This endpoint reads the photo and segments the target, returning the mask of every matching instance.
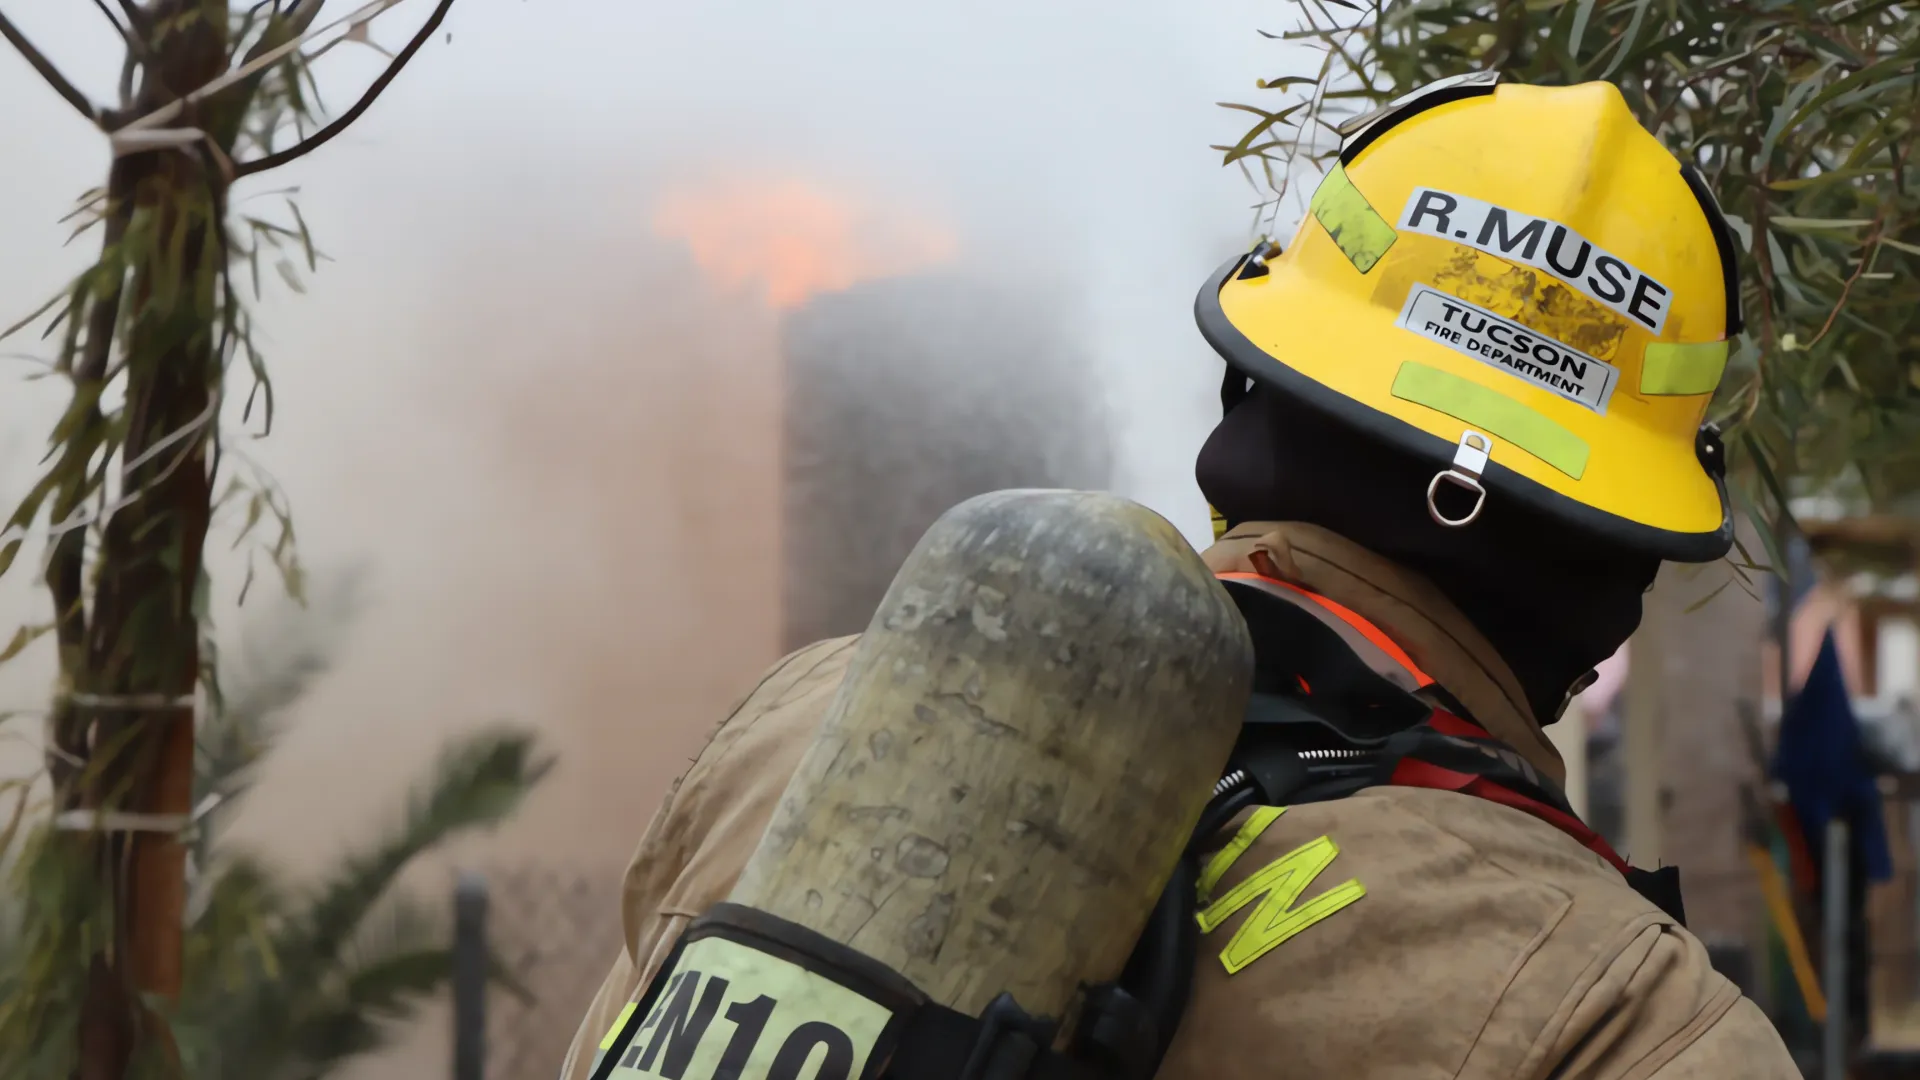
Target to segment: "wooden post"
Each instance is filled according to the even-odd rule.
[[[1009,491],[969,499],[939,519],[906,561],[871,622],[826,719],[730,898],[818,931],[896,969],[937,1001],[974,1016],[1004,990],[1033,1014],[1064,1017],[1081,985],[1117,976],[1219,775],[1245,712],[1253,656],[1245,625],[1225,592],[1172,525],[1133,502],[1097,493]]]
[[[1846,1080],[1850,1038],[1849,965],[1848,935],[1850,910],[1849,899],[1850,836],[1848,822],[1836,816],[1827,824],[1824,848],[1823,873],[1823,964],[1827,1013],[1823,1031],[1821,1074],[1824,1080]]]
[[[1565,768],[1566,777],[1563,789],[1569,804],[1579,817],[1586,819],[1588,811],[1588,757],[1587,748],[1588,724],[1584,705],[1577,699],[1570,703],[1559,720],[1546,728],[1547,736],[1561,755]]]
[[[1650,869],[1659,867],[1661,857],[1661,810],[1662,764],[1660,726],[1662,720],[1665,653],[1660,606],[1650,593],[1640,626],[1631,640],[1623,717],[1625,856],[1636,866]]]
[[[453,1080],[485,1080],[486,1024],[485,1002],[489,962],[487,940],[488,887],[479,874],[461,874],[455,889],[455,933],[452,952],[452,983],[454,1035]]]

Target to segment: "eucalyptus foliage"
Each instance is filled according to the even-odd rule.
[[[185,994],[186,847],[177,833],[192,813],[196,718],[221,714],[202,554],[210,533],[224,528],[277,571],[296,598],[302,582],[285,501],[222,424],[232,418],[261,436],[270,429],[274,398],[246,305],[261,292],[263,265],[295,290],[320,257],[296,204],[235,191],[236,183],[279,167],[326,143],[362,114],[437,29],[452,0],[434,0],[427,19],[378,79],[344,113],[323,121],[310,63],[340,43],[370,44],[369,23],[402,0],[365,0],[328,24],[319,19],[326,0],[94,0],[126,48],[116,105],[93,103],[0,11],[0,37],[101,136],[112,157],[105,184],[81,197],[69,219],[99,246],[95,263],[0,337],[36,331],[48,353],[42,375],[69,386],[68,406],[49,426],[44,467],[0,529],[0,574],[11,572],[27,543],[45,547],[40,573],[52,605],[48,622],[21,628],[0,653],[5,662],[42,637],[52,640],[59,673],[44,724],[46,806],[31,806],[32,780],[0,785],[14,812],[0,824],[0,860],[11,860],[20,897],[13,934],[19,959],[0,998],[0,1052],[33,1072],[0,1067],[0,1075],[117,1080],[137,1065],[172,1073],[189,1061],[166,1017],[192,1012]]]
[[[1907,0],[1377,0],[1365,7],[1348,0],[1300,0],[1296,28],[1267,37],[1311,44],[1321,55],[1317,67],[1258,82],[1278,100],[1229,105],[1259,118],[1238,145],[1217,147],[1264,191],[1256,226],[1265,232],[1300,203],[1288,184],[1322,168],[1338,151],[1336,127],[1434,79],[1490,68],[1527,84],[1613,81],[1637,115],[1675,154],[1703,171],[1738,233],[1747,322],[1710,415],[1727,433],[1744,502],[1769,539],[1791,520],[1790,498],[1817,493],[1841,498],[1852,510],[1920,513],[1920,162],[1913,161],[1920,114],[1920,6]]]

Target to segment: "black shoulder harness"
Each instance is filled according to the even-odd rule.
[[[1201,852],[1226,824],[1248,807],[1294,805],[1342,798],[1368,787],[1396,784],[1452,789],[1500,802],[1548,821],[1620,868],[1627,884],[1684,927],[1685,919],[1676,867],[1645,871],[1628,865],[1578,818],[1557,786],[1473,722],[1467,710],[1445,689],[1431,684],[1415,694],[1396,684],[1337,631],[1306,595],[1231,576],[1223,580],[1252,629],[1256,655],[1254,692],[1240,739],[1173,880],[1162,895],[1119,983],[1131,999],[1147,1005],[1160,1038],[1155,1069],[1169,1046],[1185,1006],[1197,950],[1194,880]]]

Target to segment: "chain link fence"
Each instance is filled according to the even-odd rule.
[[[487,874],[490,935],[502,962],[530,995],[525,1000],[498,990],[488,996],[486,1080],[554,1080],[579,1023],[609,969],[623,939],[619,905],[622,871],[591,871],[522,865],[492,868]]]

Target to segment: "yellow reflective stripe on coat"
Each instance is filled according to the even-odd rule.
[[[603,1052],[611,1048],[626,1024],[637,1007],[637,1003],[629,1002],[622,1009],[599,1044],[598,1049]]]
[[[629,1002],[624,1005],[599,1043],[590,1064],[586,1075],[590,1077],[598,1073],[603,1060],[609,1051],[618,1041],[621,1033],[637,1008],[637,1002]]]
[[[1365,887],[1356,879],[1346,881],[1298,907],[1293,905],[1337,856],[1340,850],[1330,837],[1322,836],[1273,861],[1209,904],[1207,894],[1229,867],[1285,810],[1269,807],[1255,812],[1226,847],[1210,859],[1201,876],[1200,900],[1207,905],[1195,916],[1202,933],[1210,933],[1243,908],[1258,903],[1219,956],[1228,974],[1235,974],[1301,932],[1365,896]]]
[[[1285,812],[1286,807],[1258,807],[1228,844],[1210,858],[1200,874],[1196,885],[1200,904],[1207,904],[1213,888],[1230,867],[1267,828]]]

